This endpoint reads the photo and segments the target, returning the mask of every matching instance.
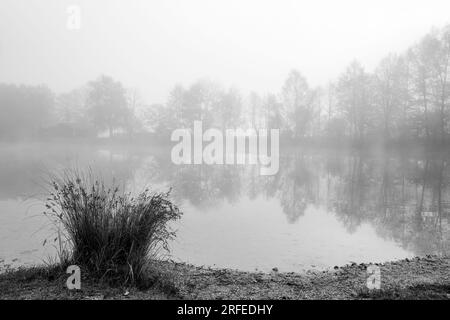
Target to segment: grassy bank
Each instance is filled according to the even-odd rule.
[[[366,265],[347,265],[334,270],[321,272],[313,271],[304,274],[290,273],[261,273],[219,269],[208,269],[185,264],[169,262],[157,262],[152,265],[159,272],[151,286],[145,289],[120,285],[116,286],[90,278],[82,272],[82,288],[77,291],[70,291],[64,286],[68,275],[58,268],[32,268],[9,271],[0,275],[0,299],[450,299],[450,258],[430,256],[423,258],[417,258],[380,264],[381,274],[381,290],[370,291],[366,288],[367,274]]]

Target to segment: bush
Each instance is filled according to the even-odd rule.
[[[97,277],[119,280],[123,280],[127,283],[133,283],[140,282],[146,279],[146,272],[149,261],[158,257],[161,250],[168,250],[168,240],[172,239],[175,235],[168,225],[170,221],[180,218],[181,212],[169,199],[169,193],[152,193],[147,189],[134,197],[129,193],[121,192],[119,188],[114,181],[111,187],[106,187],[104,182],[93,178],[92,174],[83,175],[78,172],[71,171],[51,180],[50,196],[46,202],[47,213],[58,226],[62,226],[62,231],[67,239],[69,255],[65,254],[59,254],[74,264],[78,265]]]

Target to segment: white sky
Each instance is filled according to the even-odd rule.
[[[312,0],[308,1],[278,0],[158,0],[88,0],[84,1],[46,0],[0,0],[0,82],[36,84],[45,83],[57,92],[69,90],[97,77],[101,73],[108,74],[121,81],[128,87],[136,87],[148,102],[163,102],[172,86],[177,83],[188,84],[205,77],[219,81],[224,85],[234,85],[245,91],[278,92],[290,69],[297,68],[306,76],[312,85],[324,84],[338,75],[352,59],[359,59],[370,71],[388,52],[401,52],[429,31],[433,26],[440,27],[450,22],[450,0],[378,0],[374,1],[348,0]],[[73,31],[66,29],[67,6],[77,3],[81,9],[81,30]]]

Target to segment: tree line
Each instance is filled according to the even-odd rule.
[[[0,140],[36,135],[66,137],[126,136],[132,138],[142,135],[150,135],[157,138],[168,139],[173,129],[192,126],[194,120],[202,120],[205,127],[232,128],[245,127],[280,129],[282,138],[294,141],[315,138],[350,140],[357,142],[380,141],[432,141],[441,143],[448,142],[450,137],[450,25],[440,29],[434,29],[401,54],[390,54],[383,58],[373,72],[367,72],[359,61],[353,61],[336,80],[325,86],[311,87],[305,77],[297,70],[291,70],[278,93],[259,94],[255,92],[245,95],[235,87],[226,88],[210,80],[200,80],[187,87],[178,84],[171,90],[164,104],[146,104],[136,90],[127,89],[122,83],[104,75],[82,87],[63,94],[55,95],[47,86],[32,86],[0,84]]]

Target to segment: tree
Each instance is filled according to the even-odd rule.
[[[218,103],[213,107],[213,111],[217,118],[218,123],[222,129],[232,128],[238,126],[240,122],[241,118],[242,104],[242,98],[240,94],[237,89],[231,88],[228,91],[220,93],[220,99]]]
[[[431,135],[430,132],[430,113],[432,105],[431,104],[431,90],[432,72],[431,64],[435,43],[434,39],[431,35],[427,35],[421,40],[419,44],[412,49],[410,57],[412,61],[413,73],[413,97],[416,110],[419,114],[418,121],[420,128],[424,130],[426,138],[429,139]]]
[[[282,110],[282,105],[278,100],[274,94],[270,94],[265,98],[264,103],[264,108],[266,111],[266,125],[267,129],[280,129],[283,127]]]
[[[252,128],[256,128],[260,127],[260,121],[261,119],[260,114],[263,110],[262,109],[262,100],[260,96],[255,92],[252,91],[250,94],[248,104],[249,102],[249,117],[250,123]]]
[[[432,90],[433,100],[437,106],[439,117],[440,138],[442,143],[444,141],[446,133],[447,133],[446,128],[448,120],[448,109],[450,94],[450,26],[448,26],[433,39],[434,48],[431,63],[432,85]]]
[[[87,112],[85,103],[86,99],[87,93],[85,88],[79,88],[66,93],[59,94],[56,98],[56,110],[58,121],[65,123],[76,124],[83,122]]]
[[[127,104],[126,91],[121,83],[107,76],[101,76],[96,80],[89,83],[89,90],[87,99],[87,103],[91,120],[98,130],[103,130],[107,129],[109,132],[109,136],[112,137],[115,129],[125,126],[129,111]]]
[[[214,121],[215,116],[213,112],[217,107],[220,102],[221,94],[221,88],[215,83],[208,80],[199,80],[189,87],[189,89],[183,94],[182,113],[182,120],[186,127],[191,127],[194,121],[198,120],[202,121],[205,127],[210,126]]]
[[[283,117],[288,129],[294,138],[299,138],[304,136],[307,132],[313,117],[313,108],[314,94],[309,88],[307,81],[298,71],[292,69],[285,82],[282,91],[282,95],[284,108]]]
[[[142,113],[144,108],[145,104],[142,98],[136,89],[129,89],[126,93],[128,112],[126,112],[124,122],[124,128],[127,132],[131,139],[135,133],[143,128],[143,124],[141,120]]]
[[[369,121],[370,103],[370,90],[371,78],[364,70],[362,66],[356,61],[354,61],[340,78],[337,85],[337,98],[339,106],[350,126],[350,132],[352,137],[362,141],[367,131]]]
[[[380,129],[382,130],[385,140],[391,138],[394,128],[398,124],[397,120],[400,119],[402,102],[405,98],[403,92],[405,77],[405,66],[402,59],[399,56],[391,54],[389,55],[381,61],[375,72],[375,101],[379,117]]]

